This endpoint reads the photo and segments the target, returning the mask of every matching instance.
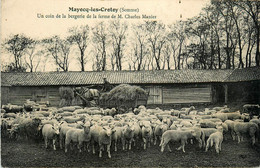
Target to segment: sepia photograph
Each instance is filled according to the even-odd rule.
[[[260,167],[260,10],[260,0],[84,0],[0,0],[1,11],[0,16],[1,94],[1,126],[0,167],[6,168],[15,167],[171,167]]]

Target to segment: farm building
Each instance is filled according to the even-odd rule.
[[[57,106],[60,100],[59,89],[62,86],[78,87],[79,86],[99,86],[103,84],[103,79],[106,78],[111,84],[116,85],[125,83],[140,86],[148,91],[149,93],[147,104],[155,105],[168,104],[188,104],[205,103],[210,104],[235,102],[248,103],[259,103],[260,101],[259,94],[260,96],[260,67],[251,67],[251,68],[228,70],[166,70],[152,71],[148,70],[140,71],[115,71],[93,72],[61,72],[9,73],[1,72],[1,101],[3,105],[8,103],[22,105],[27,98],[37,102],[42,101],[49,101],[51,106]]]

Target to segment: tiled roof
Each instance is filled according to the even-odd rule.
[[[240,69],[235,69],[232,73],[225,81],[227,82],[231,82],[246,81],[260,80],[260,67],[252,67],[248,68]]]
[[[120,84],[124,83],[133,84],[137,84],[176,83],[195,83],[216,82],[233,81],[239,78],[243,78],[245,75],[246,79],[244,80],[252,80],[255,76],[259,81],[259,67],[257,71],[258,74],[254,75],[250,75],[250,77],[246,77],[246,75],[249,71],[244,71],[244,69],[238,70],[174,70],[144,71],[115,71],[93,72],[39,72],[31,73],[27,72],[23,73],[1,73],[1,84],[17,86],[34,86],[67,85],[82,85],[103,84],[103,78],[107,78],[108,81],[112,84]],[[236,77],[232,77],[232,75],[235,71]],[[240,71],[244,73],[240,76]]]

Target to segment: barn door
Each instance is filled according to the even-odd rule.
[[[150,86],[145,89],[149,92],[148,101],[147,99],[147,104],[162,104],[162,87],[160,86]]]

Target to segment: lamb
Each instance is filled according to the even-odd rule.
[[[116,109],[114,108],[110,109],[105,109],[104,112],[105,115],[114,116],[116,113]]]
[[[234,123],[235,121],[230,120],[226,120],[224,123],[228,126],[228,130],[230,130],[230,133],[233,140],[235,140],[235,134],[234,127]]]
[[[242,116],[238,110],[237,112],[225,113],[227,116],[229,120],[241,119],[242,117]]]
[[[222,120],[222,122],[223,122],[228,119],[228,117],[227,113],[215,113],[217,114],[213,114],[212,117],[218,118]]]
[[[171,130],[177,130],[177,126],[174,122],[170,127]]]
[[[189,129],[184,131],[180,130],[168,130],[162,134],[161,142],[159,146],[161,146],[161,151],[162,153],[167,145],[169,151],[171,152],[171,150],[168,143],[171,141],[177,142],[181,141],[181,146],[176,150],[180,150],[182,147],[183,152],[185,152],[184,146],[185,148],[185,143],[186,143],[188,139],[193,137],[196,136],[195,131],[191,129]]]
[[[182,108],[181,111],[185,111],[186,116],[187,115],[193,110],[195,110],[195,108],[196,107],[192,106],[188,108]]]
[[[77,117],[73,116],[75,117],[71,116],[69,117],[65,117],[64,120],[68,123],[74,123],[78,121],[81,121],[85,118],[83,117]]]
[[[137,122],[131,122],[128,124],[132,127],[130,128],[133,129],[134,135],[133,139],[134,147],[136,145],[136,141],[140,139],[141,133],[141,128]]]
[[[66,133],[65,146],[65,152],[66,154],[68,150],[68,146],[71,142],[78,143],[78,148],[80,153],[82,151],[81,149],[84,142],[88,143],[87,144],[87,149],[89,145],[89,143],[91,139],[90,129],[91,125],[90,123],[86,123],[86,125],[85,123],[83,129],[73,128],[69,129]]]
[[[102,127],[97,125],[95,125],[91,127],[90,132],[92,138],[91,139],[93,154],[95,154],[95,150],[94,145],[95,142],[98,143],[99,147],[99,157],[102,157],[102,152],[104,149],[104,145],[107,145],[107,149],[108,157],[111,158],[111,155],[110,150],[112,137],[113,131],[110,127],[106,126]]]
[[[52,140],[53,142],[53,149],[56,150],[56,144],[55,144],[58,138],[59,132],[59,131],[58,125],[55,124],[54,126],[50,124],[45,124],[42,129],[42,134],[44,138],[45,143],[45,147],[47,150],[48,144],[48,140]]]
[[[254,145],[256,140],[256,132],[257,134],[259,129],[258,125],[252,122],[246,122],[248,123],[240,122],[235,122],[234,125],[234,130],[236,133],[238,138],[238,142],[239,144],[242,140],[243,142],[243,136],[241,135],[245,134],[249,134],[249,137],[250,135],[252,141],[252,145]]]
[[[134,135],[134,128],[130,127],[132,126],[127,125],[123,127],[123,132],[122,130],[123,136],[123,142],[124,140],[126,147],[125,147],[127,150],[127,143],[128,145],[129,150],[131,150],[131,145],[133,141]],[[123,149],[124,151],[124,148]]]
[[[212,147],[214,143],[215,145],[215,149],[218,154],[219,154],[220,150],[221,152],[221,147],[223,139],[223,129],[222,127],[218,127],[216,132],[211,134],[208,139],[207,142],[206,148],[205,151],[207,152],[210,144],[211,148]]]
[[[123,151],[125,147],[125,143],[123,137],[123,127],[115,126],[115,128],[114,126],[112,130],[115,132],[112,134],[112,141],[114,141],[114,145],[115,149],[113,150],[117,151],[117,144],[118,140],[119,140],[121,139]]]
[[[191,120],[183,120],[183,122],[182,120],[180,124],[186,127],[192,127],[193,126]]]
[[[66,132],[67,134],[68,130],[72,128],[73,127],[68,126],[68,124],[67,123],[63,121],[62,123],[61,121],[60,128],[60,133],[59,137],[60,149],[64,149],[63,148],[65,145]]]
[[[202,128],[215,128],[216,127],[216,123],[215,123],[208,119],[203,119],[205,120],[200,120],[199,122]]]
[[[213,110],[219,111],[223,109],[227,108],[227,105],[226,105],[222,107],[214,107]]]
[[[218,131],[217,130],[216,128],[201,128],[202,132],[202,146],[205,147],[206,145],[205,141],[206,139],[207,138],[212,134]]]
[[[156,145],[157,139],[159,137],[161,139],[162,134],[166,131],[168,130],[168,125],[166,124],[157,124],[154,131],[154,145]]]
[[[147,143],[149,148],[151,140],[153,133],[153,131],[151,125],[149,123],[145,123],[142,127],[141,131],[142,137],[144,144],[144,149],[148,148],[147,147]]]

